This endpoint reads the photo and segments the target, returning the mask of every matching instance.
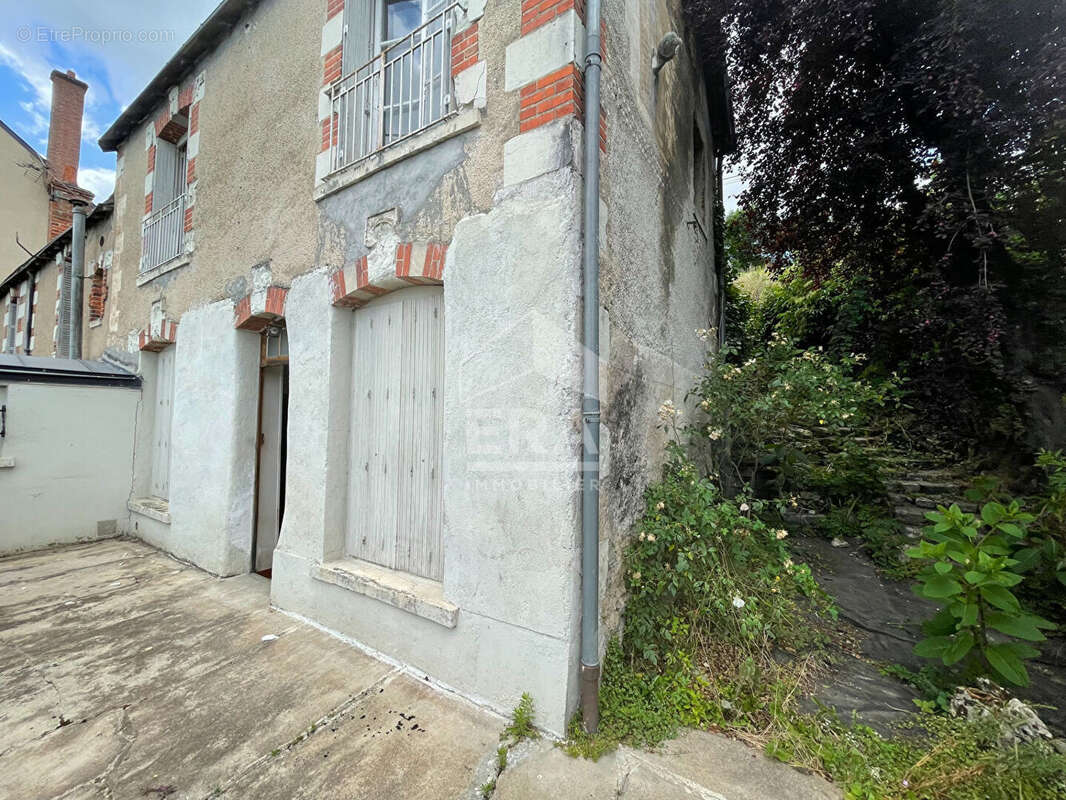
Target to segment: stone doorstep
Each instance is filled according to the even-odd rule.
[[[161,498],[148,496],[139,498],[131,499],[127,502],[127,509],[132,512],[154,519],[165,524],[170,524],[171,520],[168,501]]]
[[[397,571],[361,560],[350,558],[316,564],[312,569],[312,578],[375,599],[449,628],[454,628],[457,623],[459,607],[445,600],[442,583]]]

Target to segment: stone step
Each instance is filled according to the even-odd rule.
[[[915,525],[903,525],[903,533],[910,539],[915,540],[920,540],[923,536],[923,528]]]
[[[952,504],[958,505],[961,510],[967,513],[977,513],[977,506],[971,502],[944,495],[944,496],[929,497],[920,495],[914,496],[897,493],[889,493],[888,497],[893,506],[913,506],[922,510],[935,510],[942,505],[949,508]]]
[[[906,525],[922,526],[928,523],[924,515],[926,511],[912,505],[896,506],[893,510],[893,515],[897,520]]]
[[[816,527],[825,519],[825,515],[821,513],[811,513],[806,511],[800,512],[785,510],[781,515],[783,524],[788,528],[805,529]]]
[[[912,502],[917,507],[928,510],[935,510],[942,505],[948,507],[954,504],[958,506],[965,513],[975,514],[978,510],[976,504],[971,502],[943,496],[935,499],[927,497],[915,497]]]
[[[888,490],[914,497],[924,495],[953,495],[961,497],[964,493],[965,487],[960,483],[909,478],[887,482]]]

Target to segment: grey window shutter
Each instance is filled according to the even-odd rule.
[[[14,293],[7,294],[6,300],[8,304],[6,317],[6,339],[4,348],[4,352],[10,353],[14,353],[16,344],[17,310],[17,304]]]
[[[177,195],[175,184],[175,179],[178,157],[176,146],[171,142],[156,139],[156,153],[153,183],[153,211],[158,211],[175,199]]]
[[[344,7],[344,31],[342,49],[342,73],[345,75],[369,61],[373,55],[372,44],[375,38],[375,23],[377,0],[348,0]]]
[[[57,351],[57,357],[64,358],[70,358],[70,343],[69,328],[71,317],[71,302],[72,288],[71,263],[68,258],[62,265],[62,276],[60,304],[60,312],[58,322]]]

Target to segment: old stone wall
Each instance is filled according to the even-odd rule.
[[[607,38],[603,104],[607,113],[608,147],[603,161],[601,194],[607,217],[601,264],[602,340],[603,366],[601,370],[606,471],[602,495],[601,564],[603,635],[608,636],[620,631],[624,592],[621,571],[621,556],[643,507],[643,489],[660,474],[665,435],[656,411],[665,400],[682,409],[710,345],[696,337],[696,329],[714,329],[717,321],[712,225],[714,175],[710,123],[699,63],[683,28],[678,0],[628,0],[605,6]],[[655,78],[650,57],[663,35],[672,30],[681,34],[686,44]],[[702,140],[704,200],[697,202],[695,130]]]

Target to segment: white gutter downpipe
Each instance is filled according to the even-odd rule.
[[[601,62],[600,41],[601,13],[600,0],[588,0],[586,8],[587,41],[585,63],[584,186],[583,317],[583,389],[582,412],[583,419],[581,524],[582,532],[581,580],[580,703],[584,727],[588,733],[598,731],[599,717],[598,689],[601,669],[599,654],[599,491],[600,465],[599,320],[599,225],[600,151],[599,147]]]
[[[85,231],[86,221],[85,206],[74,202],[72,211],[71,246],[71,289],[68,345],[69,349],[68,357],[72,359],[80,359],[82,355],[83,286],[85,258]]]

